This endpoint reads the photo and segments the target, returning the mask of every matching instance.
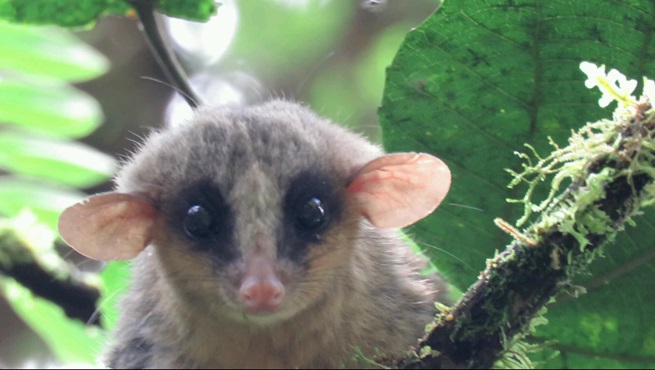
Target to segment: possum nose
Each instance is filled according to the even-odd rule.
[[[276,311],[282,302],[285,294],[285,287],[276,276],[257,277],[251,276],[245,278],[239,290],[239,297],[242,303],[251,313],[256,313]]]

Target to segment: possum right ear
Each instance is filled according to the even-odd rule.
[[[451,185],[451,174],[446,164],[438,158],[425,153],[396,153],[383,156],[373,160],[362,168],[348,187],[350,201],[354,203],[361,213],[365,217],[375,226],[379,228],[397,228],[409,225],[425,217],[437,208],[446,196]]]
[[[64,210],[59,219],[58,226],[59,232],[65,242],[80,253],[92,259],[100,261],[125,260],[136,256],[150,243],[152,236],[152,229],[157,216],[157,209],[146,200],[135,195],[119,193],[105,193],[93,196]]]

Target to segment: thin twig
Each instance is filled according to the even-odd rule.
[[[160,65],[166,77],[182,96],[191,108],[197,108],[202,102],[190,85],[187,77],[174,53],[171,48],[169,43],[163,40],[161,29],[160,19],[155,10],[158,0],[126,0],[135,10],[140,20],[140,27],[153,54]]]

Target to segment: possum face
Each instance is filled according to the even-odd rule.
[[[347,186],[356,169],[382,153],[377,148],[295,106],[280,104],[275,107],[236,112],[209,110],[201,111],[194,121],[173,131],[162,133],[145,144],[141,154],[124,171],[118,180],[120,192],[144,193],[161,210],[153,243],[168,281],[187,299],[196,302],[202,301],[208,312],[227,313],[237,319],[259,320],[290,316],[318,299],[323,290],[322,286],[338,276],[337,271],[352,250],[351,246],[356,239],[359,217],[346,206]],[[330,148],[334,145],[350,147],[353,158],[347,158]],[[325,137],[338,131],[345,139],[327,143]],[[153,167],[160,168],[155,173],[146,170]]]
[[[339,281],[357,244],[361,222],[365,218],[378,227],[402,227],[425,216],[441,202],[450,184],[450,175],[444,163],[430,155],[407,153],[383,156],[381,150],[361,138],[317,116],[299,105],[279,101],[238,111],[221,108],[203,108],[187,125],[153,135],[119,175],[117,192],[96,196],[65,211],[60,220],[60,231],[65,240],[83,254],[101,260],[130,258],[150,244],[166,282],[185,300],[202,309],[207,314],[265,323],[282,320],[322,300]]]
[[[176,192],[162,202],[162,217],[153,241],[159,259],[169,281],[186,299],[196,302],[203,301],[208,313],[228,314],[236,319],[258,320],[288,317],[319,299],[326,291],[326,286],[332,283],[339,284],[339,269],[346,265],[357,236],[359,219],[345,204],[345,182],[324,175],[314,169],[304,170],[283,179],[282,187],[262,164],[254,163],[230,182],[218,184],[210,179],[201,179]]]

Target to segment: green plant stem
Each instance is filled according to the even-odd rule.
[[[162,35],[160,22],[155,10],[158,0],[126,0],[135,10],[140,20],[140,27],[150,48],[163,71],[167,79],[177,90],[191,108],[196,108],[203,103],[189,84],[188,79],[168,42],[164,41]]]

